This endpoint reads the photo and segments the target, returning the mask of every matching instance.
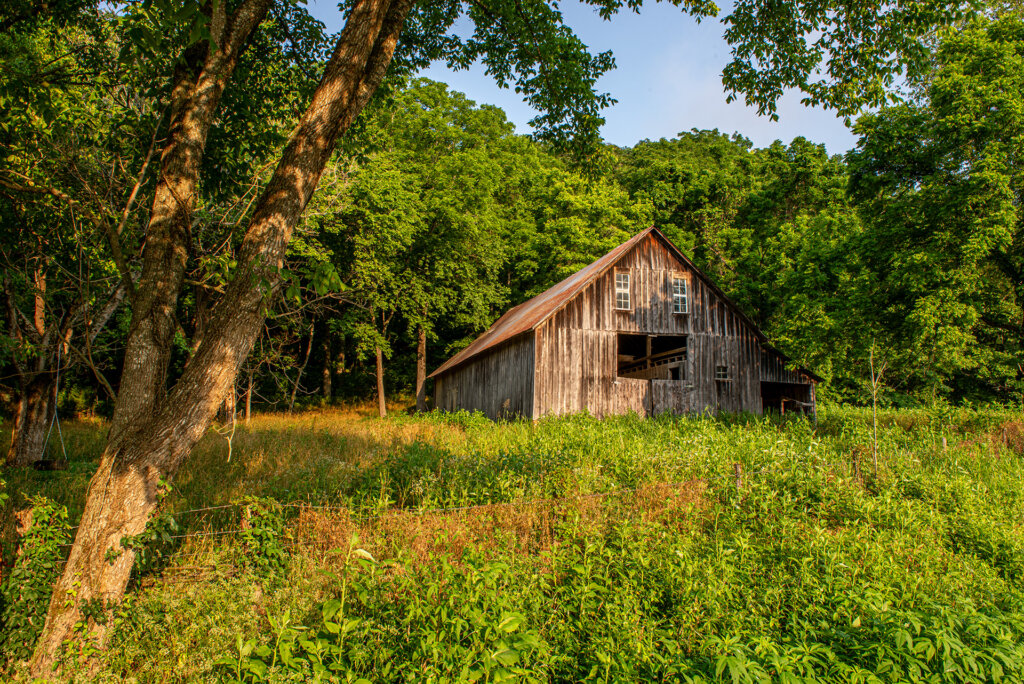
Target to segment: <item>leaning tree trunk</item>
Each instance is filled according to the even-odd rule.
[[[250,368],[248,373],[246,390],[245,395],[245,412],[244,417],[246,425],[249,424],[251,416],[252,396],[254,388],[254,369]]]
[[[137,365],[147,359],[161,360],[168,350],[159,327],[132,325],[129,333],[122,387],[108,443],[89,486],[84,511],[69,558],[53,592],[45,624],[32,659],[33,674],[49,675],[64,644],[89,639],[104,647],[111,614],[83,616],[81,605],[98,601],[116,603],[124,595],[135,553],[122,547],[123,538],[142,532],[156,505],[160,478],[171,480],[205,431],[232,385],[265,320],[265,299],[275,293],[253,283],[275,283],[293,229],[308,201],[339,138],[375,92],[388,67],[412,0],[356,0],[314,96],[294,131],[267,186],[257,203],[239,251],[237,272],[210,314],[210,324],[176,384],[166,394],[152,382],[154,373]],[[148,237],[139,291],[148,286],[180,289],[178,243],[163,249],[178,236],[173,230]],[[229,20],[216,16],[210,26],[218,52],[236,50],[229,57],[234,60],[251,27],[236,41],[236,28],[264,15],[269,0],[246,0]],[[144,317],[174,316],[164,305],[176,301],[177,292],[145,293]],[[206,106],[208,96],[219,96],[224,84],[215,81],[193,94],[189,107]],[[165,242],[157,249],[149,249],[149,237]],[[142,376],[131,381],[133,392],[123,391],[129,376]],[[164,267],[148,262],[165,258]],[[203,71],[196,83],[206,83]],[[84,630],[75,629],[84,620]]]
[[[416,404],[418,412],[426,412],[426,362],[427,340],[426,328],[421,324],[418,328],[417,360],[416,379]]]
[[[13,423],[11,444],[8,451],[6,461],[8,466],[22,467],[31,465],[43,459],[46,437],[55,409],[55,386],[52,375],[45,373],[37,375],[23,387],[19,397]]]
[[[387,414],[384,385],[384,376],[383,353],[381,346],[377,346],[375,350],[376,370],[376,389],[379,418],[385,418]]]

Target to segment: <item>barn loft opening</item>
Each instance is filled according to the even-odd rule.
[[[685,380],[685,364],[687,356],[687,337],[683,335],[648,335],[625,333],[617,333],[617,377],[640,379],[662,379]]]

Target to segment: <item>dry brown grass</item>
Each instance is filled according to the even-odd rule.
[[[604,534],[610,526],[626,518],[676,528],[692,525],[705,509],[704,483],[698,479],[681,484],[654,483],[635,490],[565,499],[517,502],[478,506],[462,510],[388,513],[372,519],[356,519],[346,510],[302,508],[291,527],[297,549],[314,559],[320,567],[331,568],[344,564],[353,534],[358,537],[360,546],[379,558],[405,557],[414,564],[428,563],[442,555],[458,558],[469,547],[484,553],[537,555],[554,547],[566,536]]]
[[[993,439],[1005,446],[1015,453],[1024,455],[1024,420],[1019,420],[1015,421],[1005,421],[992,435]]]
[[[985,432],[980,432],[972,437],[962,440],[957,446],[961,448],[974,448],[978,450],[977,456],[990,456],[994,458],[1000,458],[1003,454],[1003,450],[1007,449],[1016,454],[1024,454],[1024,421],[1006,421]]]

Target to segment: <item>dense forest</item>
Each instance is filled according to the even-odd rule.
[[[1013,402],[1024,396],[1024,232],[1021,219],[1024,33],[1020,19],[1005,18],[946,35],[936,49],[931,74],[906,100],[860,117],[853,125],[860,142],[844,158],[802,138],[758,149],[740,135],[696,130],[626,148],[603,145],[583,164],[546,143],[517,133],[502,112],[425,79],[400,79],[359,118],[357,130],[331,160],[288,249],[283,297],[266,303],[271,313],[235,385],[239,411],[375,396],[379,382],[387,394],[416,394],[430,370],[486,329],[500,314],[586,265],[645,226],[655,224],[696,261],[790,357],[825,377],[819,396],[836,401],[865,402],[871,354],[885,367],[883,400],[898,405],[940,401]],[[134,84],[103,58],[128,48],[113,25],[101,22],[87,29],[56,24],[4,38],[13,76],[5,81],[6,102],[27,101],[30,107],[6,109],[1,208],[5,303],[1,342],[5,400],[28,424],[49,425],[59,365],[61,411],[110,413],[119,383],[130,316],[125,296],[136,280],[146,207],[131,200],[151,192],[153,144],[161,133],[160,94]],[[270,51],[270,61],[240,65],[252,71],[246,92],[232,94],[204,157],[204,178],[191,221],[195,250],[186,256],[185,290],[176,307],[171,369],[177,375],[201,339],[210,309],[236,265],[240,226],[269,173],[267,164],[286,134],[287,84],[324,52],[323,36],[311,25],[304,57]],[[38,451],[39,428],[24,448]]]

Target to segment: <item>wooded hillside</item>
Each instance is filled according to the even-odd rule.
[[[962,71],[979,66],[971,50],[1007,51],[1003,34],[990,27],[943,46],[951,85],[939,79],[917,104],[884,109],[857,122],[860,145],[845,158],[801,138],[759,149],[738,134],[691,130],[671,140],[643,141],[631,148],[604,147],[594,168],[580,169],[541,143],[515,133],[500,109],[477,105],[442,84],[420,79],[401,84],[360,122],[358,153],[335,155],[300,225],[287,257],[287,286],[236,383],[238,407],[279,408],[374,396],[377,349],[387,394],[416,394],[417,380],[470,341],[505,311],[581,268],[648,224],[660,227],[754,319],[788,356],[827,378],[819,392],[824,399],[865,402],[870,345],[886,364],[884,399],[899,404],[935,401],[1014,402],[1023,392],[1021,174],[1013,141],[1022,121],[980,122],[970,141],[956,143],[935,130],[950,126],[987,94],[994,109],[1008,90],[973,92]],[[101,245],[82,261],[96,282],[60,283],[61,255],[7,251],[10,305],[18,314],[8,333],[8,368],[31,350],[14,342],[37,332],[23,329],[44,286],[34,285],[35,264],[48,264],[53,274],[42,315],[57,318],[104,287],[117,295],[116,265]],[[243,193],[203,203],[209,252],[198,256],[178,315],[181,353],[195,344],[211,303],[236,260],[229,230],[247,195]],[[61,399],[66,410],[107,412],[121,366],[126,314],[122,311],[90,341],[74,331]],[[1010,51],[1004,73],[1012,81],[1021,56]],[[43,210],[53,197],[20,204],[23,212]],[[975,160],[967,143],[989,156]]]

